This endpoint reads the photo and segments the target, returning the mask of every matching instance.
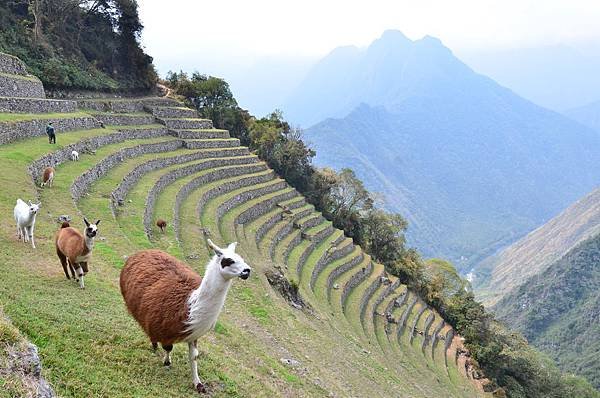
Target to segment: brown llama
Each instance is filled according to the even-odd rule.
[[[100,220],[93,224],[89,223],[84,217],[84,221],[86,225],[85,237],[81,232],[74,228],[66,221],[62,223],[61,228],[57,231],[55,239],[56,251],[67,279],[72,279],[67,269],[70,269],[73,279],[79,281],[80,288],[84,289],[84,276],[88,271],[88,263],[91,257],[95,237],[96,237]]]
[[[196,360],[198,356],[197,339],[213,329],[224,304],[229,287],[235,278],[248,279],[251,269],[235,251],[236,243],[230,244],[227,248],[221,249],[208,239],[208,243],[215,253],[206,268],[205,274],[202,278],[187,265],[174,257],[160,250],[144,250],[136,253],[128,258],[120,276],[120,288],[128,310],[150,339],[155,351],[159,342],[166,353],[163,363],[166,367],[171,365],[170,354],[175,343],[187,342],[189,350],[189,358],[194,386],[199,393],[205,393],[206,389],[198,375]]]
[[[47,185],[49,186],[47,187],[52,187],[55,174],[55,169],[52,167],[46,167],[43,172],[42,177],[42,181],[41,186],[43,187]]]
[[[156,222],[157,227],[161,230],[162,233],[164,233],[167,225],[167,222],[164,220],[159,218]]]

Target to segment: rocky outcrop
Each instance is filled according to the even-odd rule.
[[[37,346],[29,342],[24,339],[0,309],[0,328],[2,332],[0,343],[0,380],[4,380],[15,387],[7,392],[7,396],[45,398],[54,398],[55,394],[52,388],[42,375],[42,364],[39,355]],[[0,383],[1,388],[7,388],[4,383]]]
[[[92,117],[85,117],[81,117],[54,119],[41,119],[25,121],[11,122],[0,122],[0,145],[19,140],[47,135],[45,129],[48,121],[52,121],[56,131],[57,138],[57,142],[60,143],[60,136],[61,132],[79,130],[86,130],[100,127],[98,121]]]

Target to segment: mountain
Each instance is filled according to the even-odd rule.
[[[598,101],[579,107],[570,109],[564,112],[564,114],[573,119],[599,132],[600,134],[600,101]]]
[[[583,241],[600,233],[600,187],[579,200],[555,217],[520,240],[482,262],[480,266],[476,268],[477,276],[474,281],[474,287],[481,297],[485,297],[487,304],[493,304],[517,287],[524,284],[530,277],[541,274],[550,269],[551,265]]]
[[[384,193],[388,209],[400,212],[409,222],[408,240],[426,256],[449,258],[463,271],[541,224],[600,183],[600,134],[559,114],[540,107],[520,97],[486,77],[476,73],[454,56],[439,40],[428,37],[413,42],[398,32],[387,32],[366,49],[346,48],[335,50],[315,66],[283,111],[307,125],[317,118],[328,118],[306,130],[306,138],[317,150],[316,164],[335,168],[352,167],[370,190]]]
[[[596,228],[597,233],[570,250],[562,257],[548,265],[545,270],[531,277],[523,284],[502,299],[495,307],[498,317],[513,328],[522,332],[530,342],[552,357],[563,370],[585,376],[596,388],[600,388],[600,329],[600,242],[600,231]]]
[[[462,51],[458,56],[476,71],[492,78],[500,84],[513,90],[525,98],[530,100],[539,105],[558,111],[578,107],[598,99],[598,94],[600,90],[600,76],[597,72],[600,68],[600,47],[576,48],[564,45],[553,45],[540,47],[518,48],[502,50],[480,50]]]

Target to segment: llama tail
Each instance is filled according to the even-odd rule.
[[[70,226],[69,222],[65,221],[61,224],[61,229],[65,228],[70,227]]]

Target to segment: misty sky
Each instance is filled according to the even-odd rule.
[[[398,29],[414,40],[427,34],[440,38],[447,46],[456,51],[498,48],[502,49],[564,44],[576,47],[600,41],[600,1],[592,0],[421,0],[417,1],[391,0],[315,0],[293,1],[269,0],[247,1],[220,0],[216,1],[176,0],[139,0],[141,17],[145,25],[143,41],[148,51],[152,54],[161,73],[184,60],[186,65],[198,61],[204,68],[228,70],[234,64],[242,66],[251,64],[257,57],[275,55],[320,57],[339,45],[366,45],[379,36],[386,29]]]

